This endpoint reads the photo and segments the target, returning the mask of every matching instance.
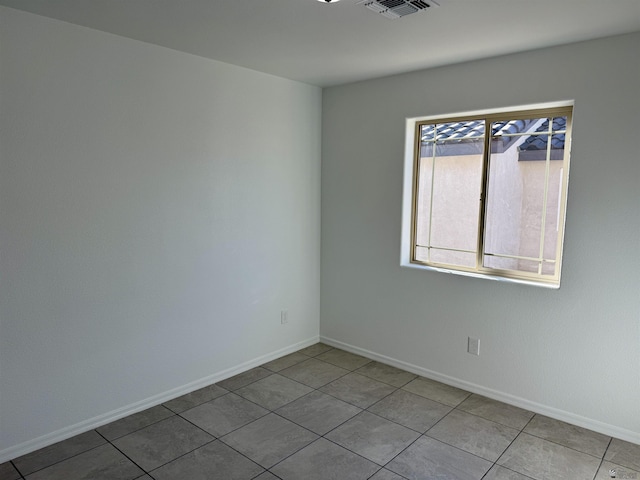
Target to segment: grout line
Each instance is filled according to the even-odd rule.
[[[115,449],[119,452],[132,463],[140,469],[143,473],[141,476],[145,476],[143,475],[149,473],[149,471],[148,471],[131,458],[124,452],[114,444],[112,442],[108,441],[109,444]],[[136,477],[139,478],[141,477]]]
[[[54,462],[27,474],[23,474],[21,470],[12,462],[18,458],[11,460],[11,462],[14,466],[20,475],[24,478],[27,476],[40,472],[48,468],[66,461],[101,447],[110,443],[109,441],[105,439],[105,442],[95,446],[69,456],[62,459]],[[99,435],[104,439],[97,431],[98,435]],[[30,453],[26,455],[31,455]]]
[[[465,412],[457,408],[463,403],[463,402],[471,396],[471,392],[455,406],[447,405],[428,398],[421,395],[415,394],[419,396],[451,408],[452,409],[424,432],[417,431],[392,420],[386,418],[369,411],[370,408],[391,395],[400,390],[402,390],[402,387],[394,386],[370,376],[362,374],[356,371],[369,364],[365,364],[357,369],[350,372],[353,373],[357,373],[360,375],[389,386],[393,387],[395,390],[386,395],[367,407],[363,409],[357,414],[335,427],[324,435],[322,437],[331,442],[367,460],[371,461],[371,460],[339,444],[338,444],[325,436],[330,433],[364,412],[378,416],[378,417],[393,423],[399,426],[410,430],[419,434],[419,435],[415,440],[410,443],[381,467],[381,470],[386,465],[387,465],[409,448],[422,437],[426,437],[442,443],[463,452],[474,456],[483,460],[491,463],[491,467],[487,471],[487,473],[496,465],[498,460],[511,444],[519,435],[520,431],[516,428],[500,424],[500,423],[475,415],[479,418],[494,423],[519,432],[505,449],[503,450],[495,461],[489,460],[473,453],[460,448],[454,445],[451,445],[438,439],[429,436],[427,433],[429,431],[455,410],[473,415],[469,412]],[[358,408],[363,408],[358,406],[325,392],[321,392],[331,396],[336,399],[355,406]],[[414,380],[414,379],[410,380],[403,385],[404,386]],[[336,379],[329,383],[338,380]],[[346,373],[343,377],[347,375]],[[316,389],[318,391],[322,390]]]
[[[248,383],[234,389],[226,389],[230,393],[234,393],[241,389],[251,385],[267,378],[277,373],[268,369],[259,366],[254,368],[261,368],[267,372],[269,374],[256,380],[251,381]],[[238,374],[241,375],[243,374]],[[225,387],[220,387],[223,388]]]
[[[524,429],[520,432],[533,437],[553,444],[573,451],[585,455],[587,455],[595,459],[602,460],[606,454],[606,449],[602,456],[602,457],[591,454],[577,449],[573,447],[562,444],[550,439],[533,434],[529,432],[525,432]]]
[[[490,471],[495,467],[501,468],[507,470],[516,474],[517,475],[522,477],[526,479],[535,480],[534,478],[522,473],[507,467],[497,464],[499,463],[494,463],[494,464],[488,472],[483,476],[481,480],[486,479]]]
[[[277,371],[273,371],[261,365],[254,367],[266,370],[270,374],[235,389],[227,389],[215,383],[211,384],[225,390],[223,394],[191,406],[179,413],[164,405],[172,400],[156,405],[167,410],[171,415],[156,421],[110,440],[95,429],[93,430],[106,442],[55,462],[31,473],[38,472],[55,465],[88,452],[105,445],[110,445],[123,455],[143,472],[153,478],[151,472],[163,467],[205,446],[218,441],[224,445],[264,470],[254,478],[258,477],[266,471],[277,477],[270,469],[318,441],[322,438],[332,444],[368,461],[380,467],[372,476],[374,476],[401,455],[421,438],[425,437],[449,446],[467,454],[476,457],[492,464],[483,477],[496,466],[514,471],[497,463],[504,454],[521,435],[526,434],[539,439],[600,460],[599,466],[594,475],[594,480],[604,462],[604,458],[613,440],[611,436],[602,456],[602,458],[524,431],[537,415],[533,411],[531,417],[521,429],[492,420],[461,409],[460,406],[471,396],[471,392],[455,406],[447,405],[427,397],[402,389],[408,384],[420,376],[417,375],[401,386],[393,385],[357,371],[374,362],[371,361],[354,369],[350,369],[318,358],[317,357],[334,350],[341,350],[333,347],[314,356],[301,353],[300,351],[289,354],[299,353],[306,358]],[[212,439],[199,446],[168,461],[150,471],[144,469],[113,443],[119,439],[169,419],[176,416],[209,435]],[[317,436],[317,438],[297,449],[267,469],[246,455],[224,442],[221,438],[262,419],[269,414],[273,414]],[[344,425],[363,413],[366,412],[377,417],[418,434],[418,437],[403,448],[387,462],[382,465],[326,437]],[[514,438],[493,462],[473,453],[428,435],[428,432],[450,415],[455,410],[468,414],[519,432]],[[231,394],[264,409],[266,413],[218,437],[181,415],[194,408]],[[359,412],[345,420],[321,435],[277,412],[282,408],[306,397],[316,392],[329,396],[336,400],[358,408]],[[440,404],[451,409],[431,426],[423,432],[404,425],[369,410],[371,408],[400,390]],[[261,405],[236,392],[241,389],[265,379],[275,374],[313,390],[273,409]],[[365,408],[338,397],[321,389],[351,374],[356,374],[369,380],[374,381],[393,388],[391,392],[376,400]],[[332,366],[345,369],[346,373],[316,388],[282,374],[284,370],[294,367],[311,359],[315,359]],[[26,478],[11,459],[10,464],[16,469],[22,479]],[[194,393],[190,392],[177,398]],[[122,419],[128,418],[137,414],[133,414]],[[403,372],[405,370],[397,369]],[[243,372],[237,375],[247,373]],[[528,412],[526,409],[521,409]]]
[[[103,438],[104,438],[106,442],[111,443],[114,441],[134,433],[161,422],[170,418],[178,414],[161,404],[150,408],[115,421],[111,423],[119,422],[128,418],[132,416],[137,415],[153,408],[162,407],[172,414],[160,419],[136,428],[126,433],[113,438],[114,439],[108,439],[101,433],[97,429],[93,430]]]
[[[241,425],[240,426],[229,431],[220,436],[217,436],[209,432],[202,427],[196,424],[190,420],[181,416],[180,417],[198,428],[202,430],[206,433],[214,437],[214,439],[219,440],[223,437],[232,433],[265,417],[274,412],[254,402],[239,395],[236,395],[241,399],[248,402],[253,404],[268,412],[248,422]]]
[[[25,477],[24,476],[17,467],[13,461],[14,460],[9,460],[7,463],[11,464],[17,473],[19,474],[20,478],[19,480],[24,480]]]
[[[230,393],[230,391],[214,383],[208,386],[202,388],[193,392],[182,395],[161,404],[160,405],[173,413],[177,415],[191,409],[199,406],[203,404],[211,401]],[[197,391],[199,391],[210,387],[215,386],[220,389],[225,391],[223,393],[203,401],[199,403],[194,404],[183,410],[179,412],[166,405],[166,404],[184,397],[191,395]]]
[[[355,452],[344,446],[337,443],[325,437],[330,433],[351,420],[362,413],[362,412],[366,411],[371,414],[378,416],[397,425],[404,428],[408,428],[396,422],[385,418],[368,411],[368,409],[380,401],[386,398],[402,388],[403,387],[397,387],[393,385],[390,385],[384,382],[382,382],[376,379],[362,374],[357,374],[364,377],[384,384],[385,385],[390,386],[394,388],[394,390],[380,399],[374,402],[374,403],[363,409],[363,408],[359,406],[346,401],[328,393],[322,391],[318,388],[311,387],[309,388],[314,388],[315,391],[319,391],[333,397],[334,398],[354,406],[361,409],[361,411],[355,415],[341,423],[341,424],[335,427],[331,430],[320,437],[350,452],[364,459],[377,465],[381,465]],[[450,445],[442,441],[429,436],[424,433],[414,430],[409,428],[410,430],[415,432],[419,434],[419,435],[415,440],[411,442],[396,455],[390,460],[380,467],[383,468],[387,465],[394,460],[397,456],[401,454],[418,440],[422,437],[425,436],[434,440],[438,441],[451,447],[466,453],[472,455],[485,461],[491,462],[491,461],[467,451],[453,445]],[[455,407],[449,406],[451,405],[441,404],[451,408],[452,409],[439,420],[427,430],[427,432],[447,416],[454,410],[457,408],[457,405]],[[356,368],[356,370],[352,370],[341,377],[330,382],[320,387],[320,388],[348,375],[351,373],[357,373]],[[291,421],[299,427],[307,429],[301,425],[297,424],[297,423],[283,417],[287,420]],[[295,452],[280,461],[283,461],[298,452]],[[469,397],[471,394],[470,391],[465,399]],[[288,403],[290,403],[304,397],[299,397],[299,398]],[[307,445],[308,446],[318,440],[316,440]],[[291,365],[294,366],[303,362],[298,362],[297,364]],[[458,405],[460,405],[464,400],[462,400]],[[357,368],[362,368],[364,365]],[[413,380],[411,380],[406,383],[409,383]],[[415,394],[417,395],[422,397],[422,395]],[[276,413],[276,415],[282,416],[280,415]],[[493,461],[492,464],[496,464]],[[422,398],[427,398],[426,396]],[[276,411],[271,411],[274,413]],[[328,363],[330,362],[325,362]],[[337,366],[339,365],[334,365]],[[286,367],[289,368],[291,367]],[[300,383],[302,382],[297,382]],[[311,393],[313,392],[308,392]],[[441,402],[436,402],[439,403]],[[283,407],[278,407],[281,408]],[[316,432],[311,432],[314,433]],[[302,447],[305,448],[307,447]],[[302,449],[298,450],[299,451]]]
[[[368,411],[368,408],[370,408],[374,405],[401,389],[403,387],[399,387],[382,382],[374,378],[362,374],[358,374],[371,380],[379,382],[391,387],[395,389],[388,394],[376,401],[372,404],[365,408],[363,408],[350,402],[346,401],[328,393],[324,392],[319,389],[345,376],[349,375],[349,373],[357,373],[357,369],[351,371],[340,377],[339,377],[318,388],[311,387],[315,390],[328,395],[338,400],[361,409],[361,411],[356,414],[335,427],[327,432],[323,435],[318,438],[323,438],[328,441],[339,447],[344,449],[366,460],[375,464],[376,465],[381,465],[375,462],[368,458],[346,447],[335,442],[329,438],[325,437],[329,434],[339,428],[346,423],[350,421],[357,416],[362,414],[364,412],[371,414],[395,424],[403,428],[406,428],[410,430],[419,434],[417,438],[411,442],[404,448],[394,456],[387,462],[380,467],[379,471],[384,468],[384,466],[392,462],[395,458],[403,453],[407,449],[422,437],[426,435],[421,432],[411,429],[394,421],[378,415],[372,412]],[[473,455],[486,461],[489,461],[470,452],[466,452],[466,451],[452,445],[448,445],[451,447],[466,453]],[[450,414],[455,408],[449,405],[441,404],[451,408],[452,409],[440,419],[436,424],[440,422],[443,418]],[[296,453],[306,447],[317,441],[317,439],[312,442],[306,446],[291,454],[281,461],[283,461]],[[300,427],[310,431],[310,430],[289,419],[282,417]],[[304,397],[304,396],[290,402],[290,403]],[[430,427],[427,431],[434,427],[435,423],[434,425]],[[274,411],[271,411],[275,414],[281,416]],[[366,364],[358,368],[363,368]],[[441,441],[436,439],[432,439],[436,441]],[[411,379],[407,384],[411,382]],[[422,398],[427,398],[426,396]],[[439,401],[435,403],[440,403]],[[432,438],[431,436],[427,438]],[[440,442],[445,444],[445,442]],[[423,397],[420,394],[419,396]],[[309,392],[309,394],[311,393],[313,392]],[[468,398],[469,394],[466,398]],[[298,362],[301,363],[303,362]],[[330,362],[325,362],[328,363]],[[337,366],[339,365],[334,365]],[[278,407],[281,408],[283,407]],[[314,433],[316,432],[311,432]]]
[[[421,436],[426,432],[422,432],[419,430],[415,430],[415,429],[399,423],[393,420],[387,418],[381,415],[366,409],[367,410],[363,410],[363,411],[375,416],[376,416],[386,421],[390,422],[394,424],[412,431],[413,432],[418,433],[420,437]]]
[[[600,462],[595,472],[592,480],[595,480],[597,477],[598,473],[602,467],[605,460],[604,459],[604,455],[603,458]]]

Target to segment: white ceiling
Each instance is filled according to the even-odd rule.
[[[425,68],[640,30],[640,0],[441,0],[441,6],[394,20],[388,19],[356,4],[358,0],[341,0],[337,3],[327,4],[312,0],[0,0],[3,5],[264,72],[320,86],[329,86]]]

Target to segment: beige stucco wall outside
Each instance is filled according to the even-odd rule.
[[[432,156],[420,158],[417,234],[418,244],[475,251],[477,242],[480,190],[482,179],[482,155],[463,155],[437,157],[434,169]],[[545,161],[518,161],[517,143],[502,153],[492,155],[489,173],[488,208],[486,222],[485,249],[488,253],[535,257],[539,256],[544,201]],[[560,192],[563,170],[561,161],[550,161],[549,166],[549,179],[546,206],[543,258],[553,260],[556,256]],[[498,268],[536,272],[538,263],[533,261],[488,256],[486,266]],[[460,252],[432,250],[431,259],[439,262],[474,267],[476,254]],[[436,178],[433,194],[432,222],[429,243],[429,222],[432,174]],[[418,248],[417,255],[419,260],[427,261],[427,248]],[[553,275],[554,263],[544,263],[543,273]]]

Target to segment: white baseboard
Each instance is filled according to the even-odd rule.
[[[515,406],[568,423],[582,427],[609,436],[640,445],[640,433],[622,428],[539,403],[535,402],[503,392],[484,387],[473,383],[436,372],[431,370],[383,355],[320,335],[320,341],[334,347],[339,348],[394,367],[474,393]]]
[[[319,337],[315,336],[311,338],[250,360],[234,367],[217,372],[195,381],[134,403],[47,434],[0,451],[0,463],[8,461],[58,442],[99,427],[127,416],[147,409],[196,390],[221,381],[288,354],[319,342]]]

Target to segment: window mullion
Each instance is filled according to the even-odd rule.
[[[431,246],[431,239],[433,219],[432,215],[433,211],[434,189],[435,172],[436,154],[436,150],[438,129],[438,125],[436,123],[434,126],[434,138],[432,148],[432,165],[431,180],[430,193],[429,216],[429,226],[427,242],[427,258],[428,262],[431,262],[431,255],[432,251]]]
[[[484,141],[483,156],[482,177],[481,190],[478,209],[479,207],[478,233],[476,259],[476,270],[480,270],[483,265],[484,243],[485,220],[486,214],[486,203],[488,188],[489,177],[488,173],[489,169],[489,165],[491,138],[492,134],[491,127],[491,122],[484,118],[485,125],[484,132],[485,130]]]
[[[546,153],[545,166],[545,177],[542,212],[541,219],[541,228],[539,248],[538,273],[540,276],[542,273],[543,259],[545,242],[548,193],[550,169],[550,163],[553,128],[553,118],[548,118],[549,128]]]
[[[412,201],[412,229],[411,234],[412,242],[411,253],[412,261],[417,259],[418,222],[418,213],[420,209],[419,205],[420,195],[420,190],[421,166],[420,162],[421,156],[421,130],[422,128],[420,123],[416,123],[415,132],[416,137],[418,140],[416,143],[414,157],[415,157],[413,190],[414,194]]]

